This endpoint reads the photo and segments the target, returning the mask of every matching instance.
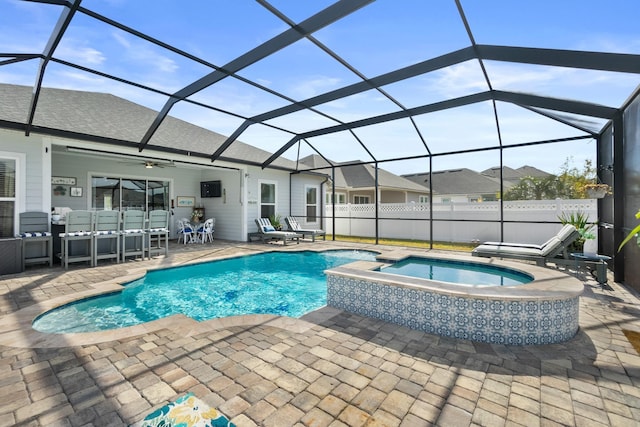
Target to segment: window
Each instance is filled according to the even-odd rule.
[[[334,199],[336,204],[346,204],[346,194],[344,193],[331,193],[327,192],[325,196],[326,204],[330,205],[333,204]],[[336,197],[331,197],[334,196]]]
[[[419,195],[418,203],[428,203],[429,201],[429,196],[425,195]]]
[[[0,237],[4,238],[14,236],[16,210],[16,176],[17,160],[8,158],[0,158]]]
[[[369,199],[370,200],[369,196],[355,195],[354,198],[354,204],[368,204],[370,203]]]
[[[260,184],[260,214],[261,218],[268,218],[276,215],[276,183],[262,182]]]
[[[141,210],[145,211],[158,210],[169,210],[169,181],[163,181],[137,180],[114,177],[92,177],[92,208],[99,210]]]
[[[318,187],[306,187],[306,222],[314,222],[317,220],[318,204]]]

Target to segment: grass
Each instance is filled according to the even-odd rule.
[[[380,238],[378,242],[379,244],[411,247],[429,249],[430,243],[426,241],[407,239],[384,239]],[[469,252],[478,245],[469,243],[440,242],[433,241],[433,249]],[[336,235],[335,238],[338,241],[342,241],[358,243],[375,244],[375,238],[362,237],[356,236],[350,236]],[[327,239],[331,239],[331,235],[327,235]]]

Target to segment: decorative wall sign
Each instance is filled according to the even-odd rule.
[[[70,196],[73,197],[82,197],[82,187],[71,187],[70,190]]]
[[[68,185],[75,186],[76,184],[76,178],[74,177],[58,177],[52,176],[51,180],[51,184],[54,185]]]
[[[183,196],[178,196],[177,199],[177,206],[180,207],[193,207],[195,204],[195,197]]]

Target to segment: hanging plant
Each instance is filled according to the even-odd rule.
[[[584,189],[586,193],[589,198],[604,198],[608,194],[612,194],[610,185],[599,183],[590,183],[584,185]]]

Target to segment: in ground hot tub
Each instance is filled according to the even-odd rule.
[[[465,283],[458,284],[430,279],[385,273],[384,263],[360,262],[325,271],[327,275],[327,305],[361,315],[379,319],[429,333],[450,337],[497,344],[518,345],[550,344],[567,341],[575,335],[579,326],[579,297],[583,291],[583,284],[575,278],[557,270],[521,263],[474,259],[470,257],[431,255],[411,255],[424,259],[444,261],[454,268],[457,262],[461,268],[470,264],[513,272],[516,276],[523,275],[534,279],[528,283],[505,287],[496,285],[476,286]],[[381,261],[394,262],[406,259],[408,255],[392,256],[383,254],[377,258]]]

